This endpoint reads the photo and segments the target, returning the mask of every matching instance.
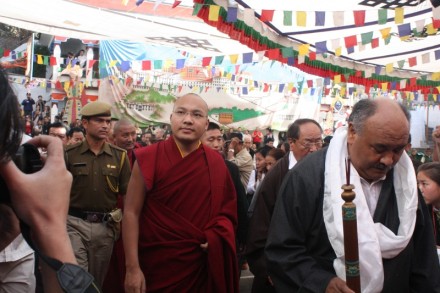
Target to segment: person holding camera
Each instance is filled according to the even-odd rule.
[[[72,181],[72,177],[65,167],[63,156],[63,148],[61,142],[54,138],[46,136],[38,136],[27,142],[37,147],[44,147],[48,150],[46,160],[41,170],[32,174],[24,174],[15,164],[12,160],[21,142],[22,133],[20,113],[17,108],[17,98],[8,82],[6,74],[0,68],[0,119],[2,126],[0,130],[0,176],[6,184],[8,190],[2,189],[0,195],[1,200],[0,227],[1,254],[5,255],[5,248],[18,239],[20,230],[17,217],[28,226],[35,248],[45,255],[64,263],[77,264],[66,230],[66,222],[70,188]],[[56,271],[43,262],[41,266],[43,282],[46,292],[63,292],[57,278]],[[5,267],[0,266],[0,291],[13,292],[30,292],[29,287],[23,286],[23,282],[13,282],[6,284],[3,279],[8,272]],[[50,186],[50,191],[48,193],[47,178],[57,178]],[[32,281],[29,277],[23,277],[27,281]],[[9,198],[5,197],[9,190]]]

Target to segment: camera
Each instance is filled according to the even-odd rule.
[[[34,173],[42,169],[43,165],[40,154],[38,148],[31,144],[24,144],[21,145],[12,159],[18,168],[24,173],[29,174]],[[8,188],[2,177],[0,177],[0,203],[10,203],[10,196]]]

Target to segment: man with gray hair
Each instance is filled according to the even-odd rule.
[[[355,187],[357,216],[361,292],[440,292],[440,269],[429,214],[423,199],[417,192],[416,176],[410,160],[404,150],[408,140],[410,125],[408,111],[393,100],[381,98],[374,100],[364,99],[355,104],[347,126],[339,128],[332,139],[329,146],[304,158],[285,176],[273,214],[266,249],[269,273],[277,292],[355,292],[346,285],[344,241],[341,206],[344,202],[341,197],[341,186],[347,183],[346,159],[351,158],[350,183]]]
[[[249,229],[247,240],[247,258],[251,272],[254,274],[252,293],[270,293],[275,291],[271,280],[268,274],[266,260],[264,253],[269,227],[271,220],[273,211],[280,187],[287,172],[299,161],[308,155],[319,150],[322,145],[322,131],[321,126],[314,120],[305,118],[296,120],[288,128],[287,134],[290,150],[266,175],[258,190],[254,195],[249,211],[250,216]]]

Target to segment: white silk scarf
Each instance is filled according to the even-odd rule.
[[[382,292],[384,277],[382,258],[388,259],[397,256],[407,245],[413,233],[416,219],[416,212],[418,203],[416,178],[412,164],[407,154],[403,153],[399,161],[395,166],[393,183],[397,199],[398,212],[400,223],[397,235],[380,223],[374,223],[367,204],[358,173],[352,165],[350,171],[350,183],[355,186],[356,197],[354,201],[357,209],[357,224],[359,248],[359,256],[362,293],[369,293]],[[346,183],[345,160],[348,156],[347,149],[347,127],[341,127],[336,131],[328,149],[325,164],[325,178],[323,212],[326,228],[330,242],[336,254],[336,258],[333,265],[338,276],[345,281],[344,234],[343,236],[342,206],[344,202],[341,196],[342,191],[341,186]]]

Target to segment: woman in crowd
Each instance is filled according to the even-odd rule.
[[[432,220],[434,231],[436,244],[439,250],[440,244],[440,162],[431,162],[420,165],[417,172],[417,178],[418,186],[428,206]]]
[[[272,148],[267,154],[265,158],[267,172],[269,172],[271,168],[275,165],[275,163],[285,155],[285,151],[279,148]]]
[[[263,179],[267,171],[266,166],[265,158],[268,152],[271,148],[265,146],[257,150],[254,156],[255,158],[255,162],[256,168],[251,172],[249,180],[247,187],[247,195],[249,202],[250,202],[253,196],[259,185]]]

